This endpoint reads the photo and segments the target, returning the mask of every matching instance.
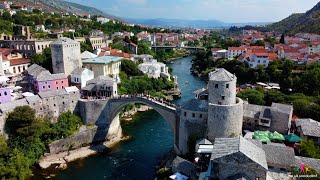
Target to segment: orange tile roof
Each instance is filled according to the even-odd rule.
[[[29,59],[23,58],[19,58],[21,59],[12,59],[10,60],[10,64],[11,66],[14,65],[27,64],[31,62],[31,60]]]

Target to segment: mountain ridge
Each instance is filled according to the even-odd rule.
[[[269,26],[267,26],[267,28],[278,31],[285,32],[289,34],[292,34],[300,32],[311,33],[315,33],[320,34],[320,2],[318,2],[313,8],[309,10],[305,13],[295,13],[284,19],[278,22],[274,23]]]
[[[43,8],[44,9],[51,10],[54,12],[64,11],[73,12],[81,14],[86,14],[99,15],[106,16],[109,18],[118,19],[119,21],[119,18],[115,16],[102,11],[94,7],[92,7],[75,3],[62,0],[12,0],[12,2],[16,2],[18,3],[31,5],[35,6],[39,6]]]

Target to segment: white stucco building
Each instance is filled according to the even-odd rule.
[[[162,63],[160,63],[156,61],[151,61],[153,62],[146,62],[139,65],[138,66],[139,70],[143,72],[143,73],[148,75],[149,77],[158,78],[163,77],[167,77],[170,81],[170,75],[168,71],[168,67],[166,67],[166,65]]]
[[[86,83],[91,80],[94,79],[94,72],[88,69],[84,68],[78,68],[74,70],[70,75],[71,84],[74,86],[76,86],[80,89],[81,89],[86,86]]]
[[[230,60],[234,59],[234,57],[238,56],[246,52],[247,49],[243,47],[230,47],[228,48],[228,52],[227,56],[228,54],[228,59]]]

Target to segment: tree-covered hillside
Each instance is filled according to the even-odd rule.
[[[297,14],[293,14],[287,18],[279,22],[271,24],[272,25],[266,27],[269,29],[283,32],[287,32],[288,34],[292,34],[300,32],[313,33],[315,33],[320,34],[320,2],[316,5],[310,10],[305,13]]]

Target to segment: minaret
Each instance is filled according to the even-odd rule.
[[[207,136],[210,141],[214,141],[215,138],[223,138],[236,137],[242,134],[243,112],[243,101],[236,97],[236,87],[237,77],[229,72],[222,68],[217,68],[215,71],[210,73],[209,76],[208,91],[209,95],[208,108],[208,132]]]

